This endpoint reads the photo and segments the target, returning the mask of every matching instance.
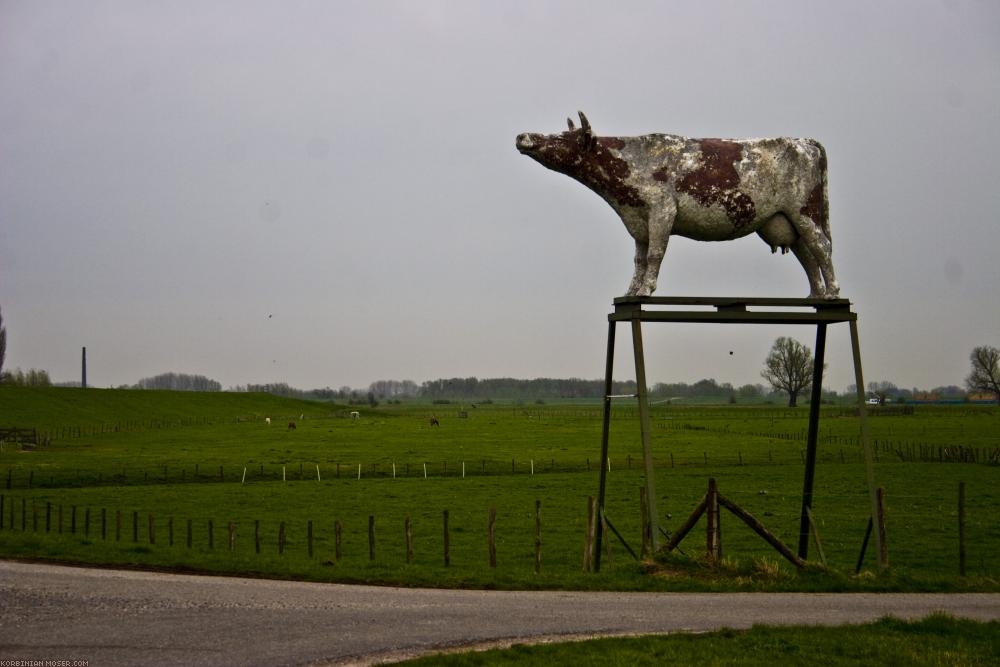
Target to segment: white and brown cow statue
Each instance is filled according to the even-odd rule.
[[[812,298],[838,298],[839,292],[831,257],[832,246],[828,212],[826,150],[813,139],[781,138],[733,140],[729,139],[693,139],[664,133],[632,137],[596,137],[585,115],[580,111],[580,129],[569,119],[569,129],[557,135],[521,134],[516,139],[517,149],[550,169],[571,176],[598,194],[617,212],[636,244],[635,271],[626,295],[648,296],[654,292],[660,267],[671,234],[696,240],[717,241],[736,239],[756,232],[773,250],[792,251],[806,272]]]

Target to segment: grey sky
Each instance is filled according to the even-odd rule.
[[[169,371],[205,374],[227,385],[282,380],[299,387],[362,386],[381,378],[424,380],[449,376],[601,377],[608,311],[631,277],[632,243],[614,212],[594,193],[516,153],[516,133],[562,131],[566,116],[583,108],[599,135],[665,132],[695,136],[809,136],[823,141],[829,156],[834,260],[843,291],[858,309],[866,379],[923,387],[963,382],[973,345],[1000,345],[1000,279],[1000,5],[994,2],[285,2],[4,2],[0,3],[0,305],[8,331],[7,366],[46,368],[56,380],[78,379],[80,346],[88,346],[90,383],[106,387]],[[661,273],[658,295],[804,296],[809,289],[793,256],[776,256],[755,236],[723,245],[672,239]],[[773,338],[791,334],[812,347],[813,331],[794,327],[646,326],[649,380],[755,382]],[[847,328],[830,329],[828,386],[841,389],[852,381]],[[631,377],[631,358],[622,346],[616,376]]]

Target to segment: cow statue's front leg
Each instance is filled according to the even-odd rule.
[[[636,239],[635,242],[634,274],[625,295],[632,296],[639,294],[644,282],[647,266],[648,243]]]
[[[648,246],[646,254],[646,270],[638,295],[643,296],[651,296],[656,289],[658,276],[668,243],[676,215],[676,202],[671,198],[665,198],[661,201],[650,207],[647,222]]]

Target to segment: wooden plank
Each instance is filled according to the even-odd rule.
[[[748,324],[758,323],[769,324],[809,324],[851,322],[856,320],[856,315],[848,311],[822,311],[807,313],[770,311],[766,312],[758,311],[643,311],[639,310],[622,312],[617,311],[608,315],[609,321],[675,322],[690,323],[708,322],[713,323]]]
[[[633,558],[633,559],[638,561],[640,559],[634,551],[608,518],[603,512],[601,512],[602,522],[606,524],[608,528],[618,539]]]
[[[684,524],[679,528],[665,547],[667,551],[674,550],[683,539],[693,528],[706,510],[707,504],[707,497],[703,498]]]
[[[827,562],[820,537],[811,509],[807,507],[806,512],[809,524],[816,547],[822,564],[826,566]]]
[[[799,569],[804,568],[806,563],[789,549],[781,540],[774,535],[757,519],[721,494],[717,494],[718,502],[739,518],[780,553],[784,557]]]
[[[754,297],[693,297],[671,296],[621,296],[613,299],[614,305],[699,305],[712,306],[738,304],[744,304],[754,306],[809,307],[833,307],[846,308],[850,306],[850,302],[847,298],[829,299],[822,298]]]

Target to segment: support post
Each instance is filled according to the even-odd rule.
[[[798,556],[803,560],[807,559],[810,527],[809,522],[809,512],[811,511],[817,452],[818,428],[822,394],[822,380],[825,360],[826,323],[817,323],[816,344],[811,392],[807,445],[803,490],[798,551]]]
[[[865,464],[866,480],[869,492],[872,521],[877,521],[880,514],[878,493],[874,475],[874,459],[871,444],[867,419],[867,408],[865,400],[863,375],[861,361],[858,329],[856,320],[851,320],[849,324],[854,368],[857,399]],[[875,542],[875,551],[878,555],[878,566],[881,571],[888,567],[887,558],[883,558],[883,554],[888,553],[886,547],[882,544],[883,534],[878,530],[873,531]]]
[[[608,458],[611,409],[611,398],[613,386],[613,370],[616,321],[609,321],[603,406],[602,435],[601,457],[599,461],[599,479],[598,510],[603,516],[607,475],[607,467],[606,463]],[[594,572],[600,572],[602,540],[604,536],[602,522],[599,522],[595,533],[594,545],[593,568]]]
[[[646,480],[646,491],[648,511],[648,524],[646,528],[650,535],[650,545],[654,553],[659,549],[658,515],[656,508],[656,498],[654,472],[650,436],[650,421],[641,326],[641,320],[632,318],[631,322],[636,375],[638,407],[644,459],[644,465]]]
[[[614,312],[609,315],[609,331],[606,378],[599,500],[600,515],[605,517],[606,477],[609,468],[608,447],[615,323],[629,321],[632,326],[639,410],[650,517],[642,522],[652,535],[655,549],[659,546],[658,514],[655,507],[655,479],[651,449],[650,415],[641,331],[642,322],[809,325],[817,326],[817,340],[807,445],[808,462],[804,451],[802,461],[806,468],[804,479],[800,537],[800,553],[807,554],[809,525],[816,465],[825,350],[826,325],[847,322],[850,326],[862,437],[873,522],[877,525],[882,514],[879,510],[874,475],[875,452],[869,439],[856,316],[847,299],[623,296],[614,299]],[[881,533],[875,531],[880,569],[888,567],[884,528]],[[599,569],[604,533],[603,522],[598,522],[595,544],[594,571]],[[704,501],[696,515],[705,511]],[[675,535],[668,549],[678,541]],[[610,522],[608,527],[617,534]]]

